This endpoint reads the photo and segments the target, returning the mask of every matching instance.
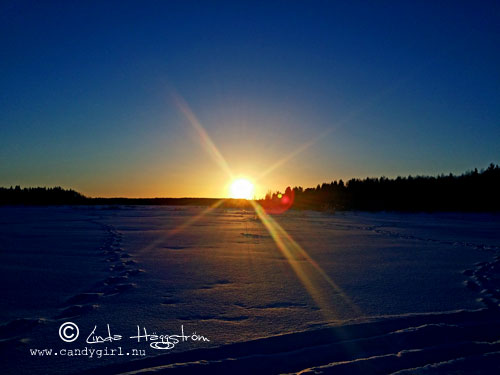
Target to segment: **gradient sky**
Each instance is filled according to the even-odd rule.
[[[154,197],[159,196],[226,197],[229,177],[207,150],[206,144],[176,102],[184,102],[208,134],[234,174],[254,179],[277,161],[298,150],[303,150],[258,181],[257,194],[296,185],[307,187],[341,178],[419,174],[455,173],[500,162],[500,2],[369,1],[323,2],[245,2],[81,1],[35,2],[1,1],[0,12],[0,186],[65,186],[92,196]]]

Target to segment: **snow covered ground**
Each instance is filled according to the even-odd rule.
[[[0,349],[3,373],[123,373],[133,371],[144,373],[319,373],[448,373],[454,371],[485,373],[500,366],[500,314],[497,309],[500,296],[500,214],[471,214],[322,213],[290,211],[276,217],[258,216],[255,212],[191,207],[0,207]],[[140,334],[179,335],[182,328],[189,337],[168,350],[167,337],[154,348],[143,338],[137,342],[138,326]],[[72,350],[121,348],[121,355],[68,356]],[[79,327],[79,336],[74,342],[62,342],[58,329],[68,321]],[[53,349],[52,355],[31,355],[33,349]],[[98,336],[106,337],[110,335],[117,340],[89,343]]]

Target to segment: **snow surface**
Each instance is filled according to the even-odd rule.
[[[3,373],[122,373],[133,371],[144,373],[350,373],[445,373],[456,371],[483,373],[500,368],[500,315],[497,309],[500,297],[500,214],[469,214],[327,213],[291,211],[273,218],[284,230],[276,240],[301,245],[283,253],[255,212],[191,207],[126,206],[110,207],[0,207],[0,348]],[[146,349],[147,357],[111,356],[96,358],[57,356],[34,357],[29,354],[29,348],[75,349],[84,347]],[[154,350],[146,343],[128,339],[137,333],[137,325],[162,334],[194,333],[207,337],[209,342],[181,342],[172,350]],[[97,324],[99,334],[105,337],[107,323],[113,333],[126,338],[116,342],[87,345],[84,340]],[[59,325],[70,320],[78,325],[81,334],[76,342],[64,343],[58,335]],[[294,241],[283,238],[287,232]]]

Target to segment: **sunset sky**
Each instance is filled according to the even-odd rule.
[[[390,1],[356,2],[247,2],[79,1],[39,2],[1,1],[0,14],[0,186],[60,186],[72,188],[90,196],[165,197],[226,197],[232,179],[215,154],[219,153],[234,177],[244,177],[256,182],[256,196],[290,185],[308,187],[335,179],[355,177],[455,173],[500,162],[500,2],[413,2]]]

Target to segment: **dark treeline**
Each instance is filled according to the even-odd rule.
[[[369,210],[422,211],[500,211],[500,169],[498,165],[491,164],[488,168],[480,171],[476,169],[458,176],[450,174],[433,177],[425,176],[388,178],[384,177],[378,178],[352,179],[345,183],[341,180],[323,184],[313,188],[304,189],[301,187],[289,188],[284,192],[268,193],[261,204],[266,207],[272,207],[280,204],[284,200],[288,201],[293,200],[292,208],[303,209],[340,210]]]
[[[44,187],[28,188],[23,188],[17,186],[8,188],[0,187],[0,205],[176,205],[183,206],[187,205],[196,206],[211,206],[219,203],[220,199],[208,198],[93,198],[87,197],[73,190],[59,187],[48,188]],[[251,208],[251,205],[248,201],[239,199],[226,199],[220,205],[220,207],[230,208]]]
[[[64,189],[60,187],[47,188],[45,187],[36,187],[22,188],[19,186],[7,188],[0,187],[0,205],[17,205],[21,204],[26,205],[50,205],[73,204],[84,204],[88,199],[83,195],[71,189]]]

